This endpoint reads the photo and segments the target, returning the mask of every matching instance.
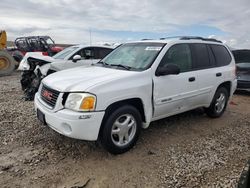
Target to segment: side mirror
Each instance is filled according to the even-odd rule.
[[[156,71],[156,76],[160,76],[171,75],[176,75],[180,73],[180,69],[177,65],[173,64],[167,64],[166,66],[158,67]]]
[[[74,59],[71,61],[76,62],[80,60],[81,60],[81,56],[79,55],[74,55],[73,58]]]

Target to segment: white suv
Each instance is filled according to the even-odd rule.
[[[110,152],[114,154],[124,153],[134,146],[138,138],[141,128],[147,128],[151,122],[160,119],[194,109],[200,107],[204,107],[208,116],[213,117],[220,117],[223,113],[227,105],[229,99],[233,94],[236,88],[235,61],[229,49],[219,41],[213,39],[209,39],[198,37],[182,37],[178,38],[170,38],[158,40],[146,40],[126,43],[120,46],[98,63],[90,67],[80,67],[55,73],[43,79],[39,90],[35,97],[35,107],[38,119],[56,131],[66,136],[79,139],[95,141],[99,139],[105,148]]]

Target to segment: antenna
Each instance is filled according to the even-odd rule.
[[[90,47],[92,44],[92,34],[91,36],[92,32],[91,34],[91,28],[89,28],[89,32],[90,42]]]

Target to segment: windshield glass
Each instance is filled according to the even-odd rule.
[[[157,56],[164,45],[164,43],[129,43],[123,45],[119,47],[102,60],[103,65],[107,66],[109,65],[113,67],[117,66],[119,68],[125,67],[128,69],[140,70],[144,70],[151,66],[151,65]]]
[[[46,40],[47,44],[51,45],[55,43],[54,42],[51,38],[47,38]]]
[[[74,51],[78,49],[78,47],[69,47],[65,49],[58,53],[53,56],[54,59],[63,59]]]

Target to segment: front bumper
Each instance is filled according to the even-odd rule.
[[[39,109],[45,116],[45,120],[49,127],[50,127],[55,130],[55,131],[68,137],[84,140],[88,140],[93,141],[97,140],[102,121],[105,112],[104,111],[98,112],[75,112],[71,110],[66,109],[62,109],[58,111],[55,112],[49,109],[43,105],[40,101],[39,95],[38,92],[35,96],[35,100],[34,102],[35,106],[35,110]]]

